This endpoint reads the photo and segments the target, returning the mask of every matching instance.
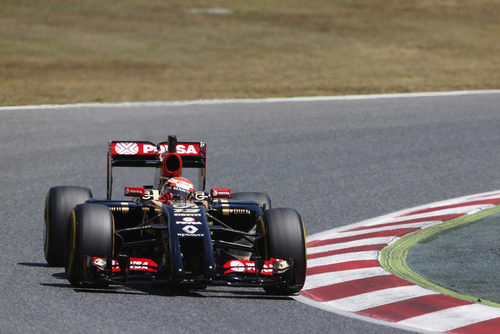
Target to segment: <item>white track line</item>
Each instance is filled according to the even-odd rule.
[[[180,101],[138,102],[104,103],[88,103],[66,104],[34,105],[0,107],[0,111],[5,110],[22,110],[45,109],[61,109],[84,108],[126,108],[149,107],[172,107],[181,106],[204,105],[237,104],[277,103],[288,102],[310,102],[333,101],[358,100],[385,99],[405,98],[426,97],[435,97],[458,96],[473,95],[500,94],[500,90],[467,90],[465,91],[433,92],[405,93],[385,94],[350,95],[342,96],[295,97],[285,98],[239,99],[225,99],[203,100]]]

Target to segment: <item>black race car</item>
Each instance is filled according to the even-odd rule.
[[[109,143],[106,200],[94,198],[88,188],[73,186],[57,186],[50,189],[46,197],[45,216],[45,258],[50,266],[64,266],[68,280],[75,287],[106,287],[110,284],[126,284],[135,280],[147,280],[167,282],[176,286],[199,289],[208,285],[249,286],[262,287],[267,293],[288,295],[300,291],[304,284],[306,273],[306,253],[304,224],[298,211],[288,208],[271,208],[271,200],[266,193],[247,192],[233,193],[227,188],[215,188],[205,191],[206,169],[206,145],[202,142],[177,142],[176,136],[169,136],[168,141],[157,144],[141,141],[132,142],[114,141]],[[126,201],[112,199],[113,167],[151,167],[157,169],[153,185],[138,187],[125,187],[124,195],[134,197]],[[180,179],[185,168],[198,168],[198,191],[190,190],[185,197],[175,197],[161,191],[173,179]]]

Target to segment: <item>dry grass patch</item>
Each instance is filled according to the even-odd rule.
[[[500,19],[500,0],[439,1],[421,0],[394,1],[350,0],[288,0],[239,2],[223,0],[209,2],[211,7],[226,9],[221,15],[199,10],[206,7],[206,2],[189,0],[181,1],[77,0],[3,0],[0,14],[0,105],[83,102],[88,101],[125,101],[321,95],[500,88]]]

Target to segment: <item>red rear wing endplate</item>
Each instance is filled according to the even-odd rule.
[[[146,141],[110,141],[108,151],[107,188],[107,199],[111,200],[113,178],[112,173],[113,167],[161,167],[160,154],[168,151],[168,142],[161,142],[158,144]],[[181,156],[183,168],[196,168],[200,169],[200,184],[201,190],[205,190],[206,172],[206,146],[204,142],[176,142],[176,153]]]

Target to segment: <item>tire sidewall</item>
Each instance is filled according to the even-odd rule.
[[[304,225],[301,216],[295,209],[287,208],[268,209],[264,213],[264,220],[265,224],[268,258],[289,259],[294,259],[295,267],[295,280],[296,288],[270,289],[268,290],[282,294],[292,293],[300,291],[305,281],[307,263],[306,248],[306,243]]]
[[[93,196],[89,188],[73,186],[58,186],[50,189],[46,197],[46,201],[44,213],[45,227],[44,254],[49,265],[54,266],[64,266],[65,242],[72,211],[76,205],[85,202]]]
[[[112,214],[107,206],[99,204],[89,203],[84,203],[76,206],[72,214],[72,218],[67,237],[67,260],[66,271],[67,277],[70,283],[75,286],[79,286],[83,283],[89,285],[93,284],[92,280],[95,279],[95,269],[89,265],[93,256],[105,258],[114,257],[114,222]]]

